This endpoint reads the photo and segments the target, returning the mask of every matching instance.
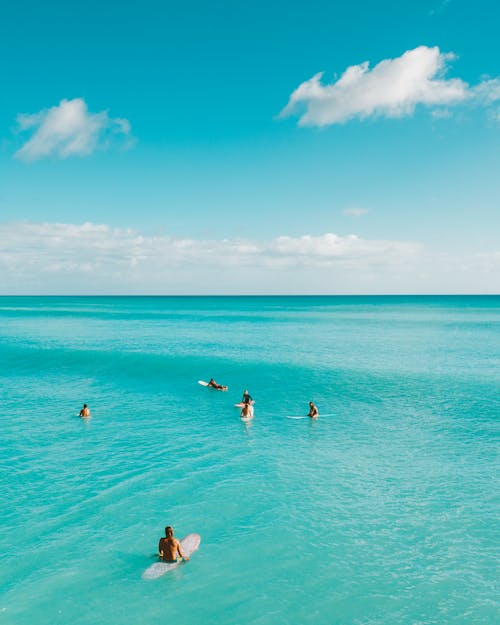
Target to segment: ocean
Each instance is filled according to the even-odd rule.
[[[324,297],[0,297],[1,417],[0,473],[0,624],[17,625],[227,625],[493,625],[500,622],[498,567],[500,556],[499,422],[500,410],[500,296],[416,297]],[[142,580],[141,573],[154,562],[158,540],[169,523],[179,538],[193,531],[201,534],[201,544],[190,560],[155,581]],[[243,424],[235,406],[247,388],[255,400],[255,419]],[[212,391],[196,383],[213,377],[230,388],[227,392]],[[319,420],[286,418],[306,415],[310,399],[319,407]],[[77,416],[85,401],[93,416],[86,421]]]

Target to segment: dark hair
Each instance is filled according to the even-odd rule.
[[[173,528],[170,526],[166,526],[165,529],[165,533],[166,537],[172,537],[173,535]]]
[[[86,408],[87,406],[87,404],[84,404],[83,407]]]

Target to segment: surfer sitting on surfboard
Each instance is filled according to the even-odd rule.
[[[244,390],[244,391],[241,402],[245,404],[249,404],[253,401],[252,398],[248,392],[248,390]]]
[[[240,416],[245,419],[249,419],[253,418],[254,414],[254,409],[252,405],[248,402],[246,404],[245,402],[241,411]]]
[[[315,405],[311,400],[309,403],[309,411],[308,416],[312,418],[318,418],[319,414],[318,408]]]
[[[218,384],[212,377],[208,383],[209,388],[210,387],[212,387],[218,390],[224,390],[228,387]]]
[[[174,530],[170,525],[165,528],[165,537],[160,538],[158,549],[160,559],[165,562],[175,562],[181,559],[188,561],[188,557],[184,556],[181,549],[180,543],[174,536]]]

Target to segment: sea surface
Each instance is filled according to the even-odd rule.
[[[0,472],[0,625],[432,625],[495,625],[500,623],[498,568],[500,557],[499,421],[500,415],[500,296],[465,297],[0,297]],[[156,544],[169,523],[179,538],[193,531],[201,534],[201,545],[190,561],[155,581],[141,580],[141,573],[155,561]],[[256,401],[254,422],[244,424],[234,406],[246,388]],[[230,387],[228,393],[210,390],[196,383],[211,377]],[[319,406],[319,420],[286,418],[306,415],[310,399]],[[93,413],[87,421],[76,416],[85,401]]]

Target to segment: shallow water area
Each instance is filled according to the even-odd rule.
[[[337,625],[491,624],[500,622],[498,577],[499,543],[500,297],[179,297],[152,298],[0,297],[1,414],[0,623],[15,625],[126,625],[131,623]],[[152,562],[165,524],[173,524],[178,539],[192,531],[201,534],[201,545],[190,561],[152,582],[140,578]],[[235,406],[246,388],[256,400],[254,420],[243,423]],[[319,405],[318,421],[286,419],[287,415],[307,414],[309,399]],[[211,391],[196,382],[213,377],[230,391]],[[92,417],[83,421],[77,415],[84,401],[91,407]]]

